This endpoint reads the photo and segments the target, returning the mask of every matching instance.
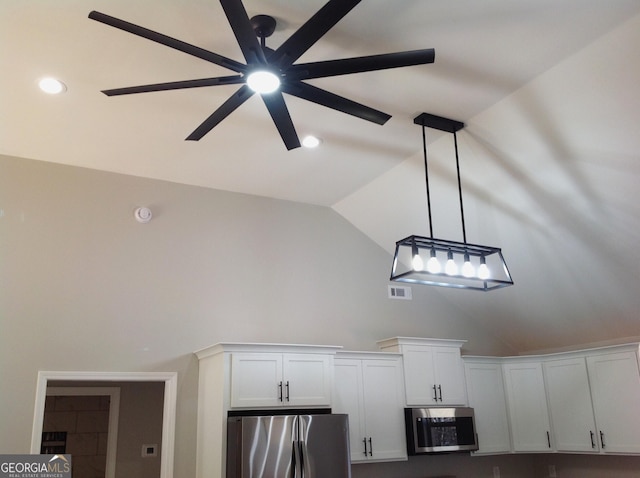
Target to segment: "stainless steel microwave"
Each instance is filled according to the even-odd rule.
[[[405,414],[408,454],[413,455],[432,453],[444,453],[464,451],[478,451],[478,444],[475,426],[474,409],[466,407],[455,407],[453,408],[405,408]]]

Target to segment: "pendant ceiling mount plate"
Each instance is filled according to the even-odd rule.
[[[422,113],[413,119],[415,124],[450,133],[456,133],[465,127],[465,124],[462,122],[426,113]]]

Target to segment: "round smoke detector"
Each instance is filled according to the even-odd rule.
[[[150,209],[146,207],[140,207],[136,209],[135,208],[134,215],[135,218],[138,222],[143,223],[147,223],[151,220],[152,216],[152,213]]]

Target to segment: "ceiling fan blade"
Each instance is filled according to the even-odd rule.
[[[266,64],[265,56],[252,26],[250,20],[241,0],[219,0],[243,54],[248,64]]]
[[[351,58],[332,60],[293,65],[288,68],[287,75],[289,78],[300,79],[306,79],[319,78],[372,71],[402,67],[424,64],[433,63],[435,58],[435,53],[434,49],[418,50]]]
[[[89,18],[105,24],[161,44],[196,57],[200,58],[239,73],[243,73],[247,70],[247,66],[234,60],[225,57],[201,48],[171,37],[102,13],[95,11],[89,13]]]
[[[278,64],[281,68],[291,65],[359,3],[362,0],[330,0],[324,6],[294,33],[278,48],[270,58],[270,62]]]
[[[197,141],[199,140],[210,131],[236,109],[252,96],[254,92],[245,84],[238,90],[186,138],[186,140]]]
[[[173,90],[201,87],[243,83],[245,78],[241,75],[234,75],[232,76],[219,77],[170,82],[111,89],[101,91],[108,96],[115,96],[151,92]]]
[[[300,147],[301,145],[291,118],[287,107],[281,92],[279,91],[273,93],[261,95],[268,110],[288,151]]]
[[[292,95],[315,103],[380,125],[385,123],[392,117],[385,113],[324,90],[308,84],[300,82],[282,84],[282,90],[287,93]]]

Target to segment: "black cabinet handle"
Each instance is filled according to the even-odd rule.
[[[602,449],[604,449],[606,447],[604,439],[604,434],[600,429],[600,438]]]
[[[290,392],[289,381],[287,381],[286,384],[286,401],[289,402],[290,400]]]
[[[364,449],[364,454],[366,458],[367,455],[367,440],[365,436],[363,439]]]
[[[441,385],[438,385],[439,397],[440,402],[442,402],[442,389]]]
[[[373,438],[369,437],[369,456],[372,456],[372,439]]]
[[[278,399],[281,403],[283,400],[283,384],[281,380],[278,385],[279,392],[278,393]]]
[[[549,431],[545,432],[547,433],[548,447],[551,448],[550,435]]]
[[[434,395],[434,401],[438,401],[436,385],[434,383],[433,387]]]
[[[592,447],[594,450],[596,447],[596,445],[594,439],[594,432],[590,430],[590,435]]]

